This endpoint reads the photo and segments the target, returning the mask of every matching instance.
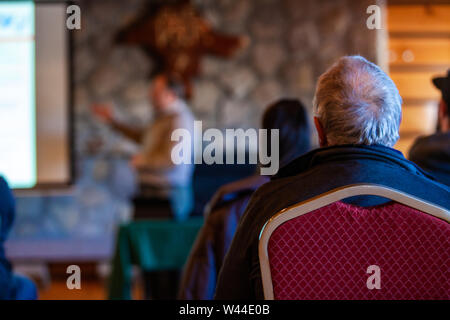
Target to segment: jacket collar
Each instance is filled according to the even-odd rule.
[[[387,147],[379,145],[341,145],[319,148],[312,151],[294,160],[284,167],[279,170],[278,174],[272,178],[275,179],[297,175],[306,171],[314,167],[322,164],[335,162],[350,161],[373,160],[393,165],[415,174],[424,176],[430,179],[435,180],[432,176],[428,174],[413,163],[407,160],[400,151]]]

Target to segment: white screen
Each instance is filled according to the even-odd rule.
[[[34,26],[34,7],[33,3],[8,2],[1,3],[0,10],[0,155],[0,171],[7,179],[13,187],[24,188],[33,187],[37,182],[36,167],[35,122],[35,88],[34,69],[35,57],[34,50],[35,46],[34,37],[35,33]]]
[[[11,1],[9,2],[0,2],[0,155],[0,172],[8,181],[13,188],[30,188],[43,185],[67,184],[70,180],[69,107],[68,31],[65,26],[66,8],[65,4],[35,4],[31,1]]]

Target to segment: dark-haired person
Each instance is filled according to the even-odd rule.
[[[206,221],[199,234],[188,259],[184,271],[179,292],[179,299],[209,300],[213,298],[217,276],[222,264],[225,255],[229,247],[238,223],[252,194],[256,189],[269,180],[268,176],[257,175],[222,186],[212,198],[206,211]],[[281,167],[310,149],[310,128],[308,122],[308,117],[305,107],[297,100],[284,99],[276,102],[268,107],[263,115],[262,128],[268,130],[279,129],[279,161]],[[267,154],[271,154],[270,147]]]
[[[447,73],[446,77],[433,78],[433,83],[441,92],[442,97],[439,103],[438,120],[438,132],[432,135],[418,138],[410,149],[409,156],[410,160],[418,164],[419,166],[433,174],[438,180],[447,185],[450,186],[450,68]]]
[[[142,129],[129,126],[118,121],[114,117],[111,107],[104,105],[93,105],[94,114],[112,127],[137,143],[141,146],[140,151],[133,159],[131,163],[137,172],[139,188],[137,200],[154,199],[149,206],[157,205],[158,199],[169,201],[173,215],[178,219],[185,219],[191,211],[193,204],[193,196],[191,183],[194,166],[189,164],[174,164],[171,158],[172,149],[177,142],[171,140],[172,133],[175,129],[182,128],[187,129],[193,137],[194,118],[184,99],[183,86],[177,81],[164,75],[157,75],[153,81],[149,95],[155,112],[153,120],[146,128]]]
[[[13,274],[10,263],[5,256],[4,243],[11,228],[12,227],[15,215],[15,203],[13,195],[6,181],[0,175],[0,300],[33,300],[37,298],[37,291],[33,282],[25,277]]]
[[[450,188],[436,181],[416,165],[403,157],[402,153],[392,148],[399,137],[402,100],[394,83],[378,66],[359,56],[347,56],[342,58],[318,78],[314,101],[315,115],[315,123],[321,147],[298,158],[279,170],[276,176],[257,190],[252,196],[237,229],[220,271],[215,295],[215,299],[264,299],[258,253],[259,235],[264,224],[280,210],[340,187],[361,183],[372,183],[395,189],[450,210]],[[348,204],[363,206],[382,205],[390,200],[371,196],[359,196],[345,199]]]

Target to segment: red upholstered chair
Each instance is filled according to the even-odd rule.
[[[268,221],[262,230],[259,243],[259,254],[265,299],[393,299],[450,299],[450,214],[448,210],[423,201],[401,192],[377,185],[353,185],[334,190],[283,210]],[[393,200],[386,204],[372,207],[362,207],[345,204],[339,200],[357,195],[375,195]]]

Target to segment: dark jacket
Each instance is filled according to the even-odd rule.
[[[244,212],[252,193],[263,184],[270,180],[265,176],[253,176],[223,186],[218,190],[209,203],[205,213],[205,223],[198,235],[185,266],[179,291],[178,299],[209,300],[213,298],[216,286],[217,276],[230,245],[239,221]]]
[[[450,187],[450,132],[445,133],[439,133],[417,139],[411,148],[409,154],[409,159],[417,164],[425,170],[431,172],[438,180]]]
[[[11,298],[13,289],[11,265],[6,258],[4,248],[4,243],[11,228],[13,223],[15,211],[15,202],[12,193],[5,180],[0,175],[0,300]]]
[[[215,297],[217,299],[263,299],[263,294],[258,255],[258,239],[260,231],[267,220],[282,209],[339,187],[359,183],[372,183],[394,188],[445,208],[450,209],[450,189],[446,186],[437,182],[430,176],[413,163],[405,159],[399,151],[381,146],[344,145],[317,149],[295,160],[280,170],[278,175],[271,181],[260,188],[253,194],[237,229],[219,275]],[[351,197],[347,202],[356,205],[367,206],[379,204],[388,200],[371,196],[364,197]]]

